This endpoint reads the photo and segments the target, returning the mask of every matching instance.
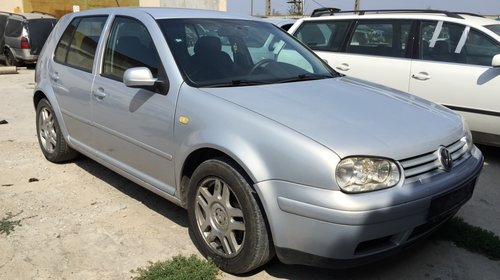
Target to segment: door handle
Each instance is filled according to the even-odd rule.
[[[55,73],[50,73],[49,75],[51,79],[55,82],[56,82],[58,81],[60,77],[59,78],[58,72],[53,72]]]
[[[432,77],[426,72],[420,72],[416,74],[412,74],[412,78],[423,81],[430,79]]]
[[[99,87],[99,88],[93,91],[93,95],[99,100],[101,100],[106,97],[106,93],[105,93],[103,88],[101,87]]]
[[[350,69],[350,68],[349,64],[345,63],[342,63],[338,65],[337,64],[336,69],[343,71],[349,71]]]

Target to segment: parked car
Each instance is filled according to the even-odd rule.
[[[178,205],[186,208],[194,240],[200,251],[228,273],[243,273],[263,265],[276,254],[283,263],[319,265],[357,265],[396,251],[424,236],[456,213],[471,196],[483,162],[483,155],[472,143],[470,133],[462,118],[448,109],[416,97],[359,80],[340,76],[306,47],[278,27],[255,18],[202,10],[134,8],[109,8],[70,14],[62,17],[47,41],[36,67],[34,100],[38,138],[43,155],[51,162],[65,162],[81,153]]]
[[[38,12],[17,14],[13,13],[0,12],[0,48],[4,57],[6,64],[10,66],[18,66],[24,63],[35,63],[42,48],[47,38],[55,25],[57,21],[53,16]]]
[[[299,20],[289,31],[312,49],[336,70],[343,74],[377,83],[413,94],[444,105],[462,114],[466,119],[477,143],[500,146],[500,23],[477,15],[428,10],[384,11],[364,11],[354,14],[348,12],[342,13],[337,10],[320,17],[313,17]]]
[[[296,19],[286,18],[263,18],[263,20],[270,22],[286,31],[295,23]]]

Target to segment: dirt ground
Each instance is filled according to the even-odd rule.
[[[71,163],[53,164],[45,160],[38,146],[35,128],[35,113],[31,99],[34,86],[34,69],[21,69],[18,74],[0,76],[0,120],[7,120],[7,124],[0,125],[0,219],[10,212],[18,215],[14,219],[22,219],[21,226],[9,235],[0,234],[0,279],[128,279],[134,275],[131,270],[147,265],[149,261],[166,260],[175,255],[199,254],[192,242],[188,229],[187,212],[92,161],[83,157]],[[338,271],[299,266],[287,266],[275,260],[260,270],[241,277],[252,279],[443,279],[498,279],[500,274],[500,263],[466,251],[448,242],[426,241],[419,246],[395,257],[373,265],[354,270]],[[500,197],[498,185],[500,178],[500,149],[481,147],[486,157],[486,163],[473,198],[459,213],[468,222],[500,234]],[[223,274],[222,279],[236,279],[239,277]]]

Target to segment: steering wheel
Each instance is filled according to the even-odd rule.
[[[258,68],[263,67],[271,63],[272,63],[276,62],[272,59],[264,59],[258,62],[253,66],[249,72],[249,74],[254,74],[252,73],[258,69]]]

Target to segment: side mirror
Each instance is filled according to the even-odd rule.
[[[167,95],[169,88],[169,84],[167,79],[161,80],[154,78],[149,68],[143,67],[136,67],[127,69],[124,73],[123,80],[124,84],[128,87],[135,88],[141,88],[149,90],[162,95]]]
[[[498,54],[494,56],[492,60],[492,64],[491,62],[492,67],[500,67],[500,54]]]
[[[144,67],[134,67],[136,68],[131,68],[127,69],[124,73],[123,80],[124,84],[128,87],[137,88],[146,87],[150,87],[154,86],[157,79],[153,78],[153,76],[151,72],[148,68]]]

